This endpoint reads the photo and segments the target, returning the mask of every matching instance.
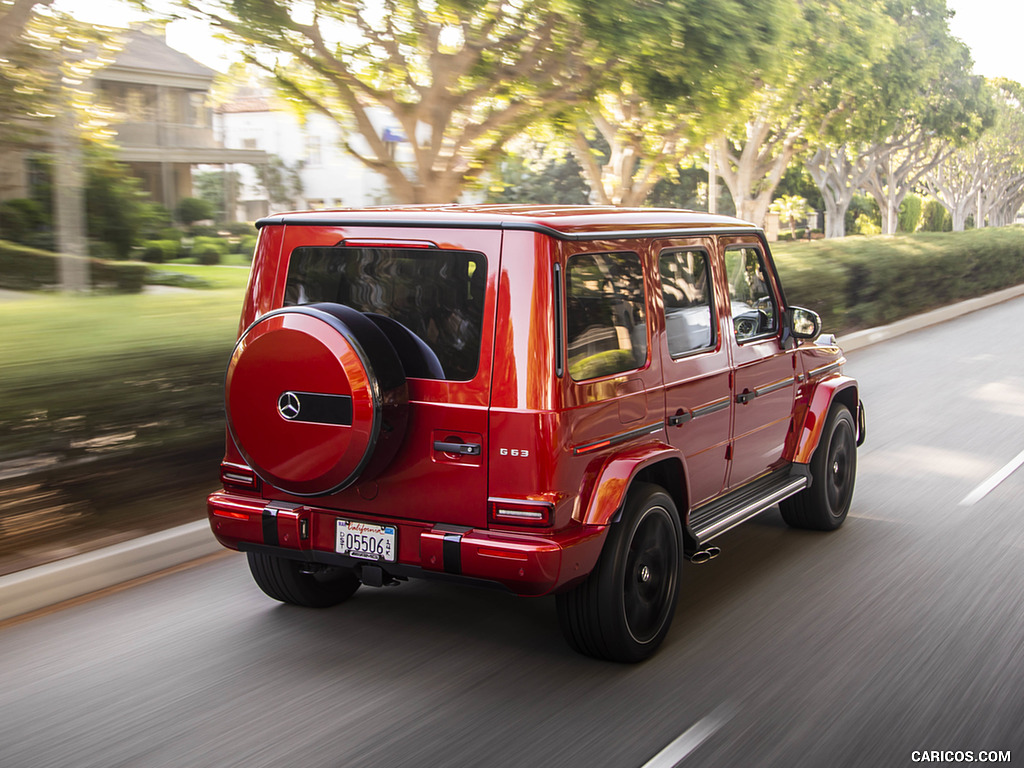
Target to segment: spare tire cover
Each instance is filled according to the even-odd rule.
[[[393,346],[375,324],[355,309],[335,304],[318,304],[283,308],[259,317],[239,338],[229,363],[225,383],[225,401],[228,429],[238,449],[257,475],[272,486],[299,497],[332,494],[383,469],[398,449],[406,427],[408,398],[404,372]]]

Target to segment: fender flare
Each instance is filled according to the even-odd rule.
[[[675,460],[679,464],[680,480],[679,486],[685,492],[687,486],[685,463],[679,450],[661,441],[636,446],[616,453],[599,463],[595,462],[588,471],[579,507],[575,515],[581,524],[603,526],[612,523],[625,502],[626,496],[636,476],[646,468],[667,460]],[[687,499],[677,499],[681,513]],[[669,495],[675,495],[672,488],[666,488]]]
[[[857,381],[850,377],[836,374],[817,383],[812,393],[807,399],[807,404],[800,427],[795,431],[796,439],[791,461],[800,465],[809,463],[820,439],[823,428],[832,404],[838,400],[849,407],[856,423],[860,415],[859,400],[859,390]]]

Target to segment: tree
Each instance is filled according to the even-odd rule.
[[[176,218],[185,225],[189,226],[198,221],[208,220],[213,218],[215,214],[214,207],[207,201],[203,199],[194,197],[185,197],[180,200],[175,210]]]
[[[497,164],[487,189],[486,202],[492,203],[560,204],[587,204],[589,189],[582,175],[582,169],[570,153],[548,157],[539,147],[528,146],[525,152],[509,154]]]
[[[989,111],[979,78],[970,77],[970,60],[966,47],[949,35],[945,0],[884,0],[881,26],[888,44],[870,50],[860,65],[852,68],[857,77],[845,84],[829,121],[807,165],[822,191],[826,207],[826,237],[843,236],[845,212],[858,188],[869,188],[881,207],[883,232],[896,232],[900,203],[932,164],[941,161],[941,153],[950,151],[949,144],[976,136]]]
[[[630,0],[606,0],[600,3],[580,2],[577,9],[598,49],[597,53],[603,74],[599,95],[580,109],[568,123],[571,145],[592,190],[592,198],[599,203],[631,206],[643,203],[659,180],[702,151],[708,138],[756,87],[766,72],[774,67],[785,47],[781,45],[794,5],[788,0],[669,0],[655,4]],[[596,144],[608,147],[607,153],[595,151]]]
[[[193,175],[193,188],[196,196],[210,204],[215,220],[222,222],[228,220],[228,200],[237,200],[240,183],[238,171],[211,170],[199,172]]]
[[[818,146],[835,140],[838,132],[852,120],[848,103],[851,95],[870,90],[864,76],[865,63],[874,61],[891,41],[895,31],[878,3],[865,3],[860,0],[828,0],[813,3],[794,0],[798,12],[790,26],[783,66],[775,69],[745,105],[732,126],[714,141],[716,168],[733,196],[739,217],[761,222],[789,163],[811,142]],[[832,206],[826,193],[826,211]]]
[[[246,59],[272,75],[278,88],[300,109],[317,111],[338,122],[351,136],[344,148],[368,167],[384,175],[396,200],[407,203],[455,201],[466,184],[479,177],[501,154],[506,143],[532,122],[585,96],[593,71],[586,66],[588,46],[574,17],[544,0],[509,3],[498,0],[384,0],[380,4],[326,0],[179,0],[181,5],[212,20],[229,37],[244,46]],[[404,142],[386,141],[385,133]]]
[[[992,83],[996,96],[996,119],[978,142],[959,147],[928,172],[924,179],[925,186],[950,212],[953,231],[965,230],[968,214],[975,213],[975,226],[984,226],[987,218],[989,226],[997,226],[1012,223],[1013,218],[1024,202],[1024,159],[1019,152],[1024,140],[1024,87],[1011,81],[999,80]]]
[[[945,0],[885,0],[875,4],[873,31],[860,47],[861,54],[851,57],[840,80],[830,79],[819,91],[823,98],[819,112],[824,118],[811,142],[813,149],[806,164],[821,192],[825,207],[825,238],[843,237],[845,214],[857,190],[869,184],[883,209],[884,230],[895,231],[900,202],[934,156],[930,152],[972,133],[972,125],[983,119],[984,108],[977,96],[978,80],[971,80],[967,48],[949,35]],[[934,146],[929,145],[929,137],[936,139]],[[864,3],[864,12],[873,6]]]
[[[769,96],[767,100],[774,103],[761,105],[758,113],[730,135],[723,135],[714,141],[716,170],[730,191],[739,218],[758,223],[763,222],[776,188],[790,162],[803,145],[803,129],[797,117],[780,118],[779,111],[782,107],[782,99]]]
[[[83,148],[81,165],[84,206],[84,238],[94,251],[105,251],[115,258],[129,258],[133,248],[141,239],[152,239],[159,229],[170,224],[170,216],[166,209],[150,200],[140,181],[129,173],[127,166],[117,160],[115,152],[110,148],[95,142],[86,142]],[[55,223],[54,203],[58,200],[53,188],[60,183],[55,174],[55,158],[51,155],[41,155],[35,160],[38,180],[33,193],[42,217],[41,228],[52,231]],[[31,244],[52,249],[55,245],[52,235],[46,243],[35,240]]]
[[[706,169],[701,167],[699,160],[694,159],[692,166],[675,168],[655,185],[646,202],[651,206],[658,207],[705,210],[710,210],[708,177]],[[732,200],[727,190],[719,187],[715,209],[720,213],[733,216]]]
[[[53,0],[5,0],[0,5],[0,58],[7,58],[14,48],[21,44],[21,37],[33,16],[36,6],[50,4]]]
[[[617,88],[608,87],[590,104],[583,109],[582,119],[574,123],[571,134],[572,149],[588,183],[595,202],[605,205],[636,206],[642,204],[656,183],[689,154],[693,152],[689,139],[691,118],[667,106],[657,107],[631,91],[628,84],[621,82]],[[596,131],[609,149],[605,156],[594,153],[592,131]]]
[[[770,206],[770,210],[778,214],[780,219],[788,223],[790,230],[791,237],[795,239],[796,235],[796,223],[798,219],[802,219],[807,216],[809,209],[806,198],[792,195],[785,195],[774,200]]]
[[[105,58],[121,44],[111,29],[82,24],[66,14],[49,9],[50,0],[7,0],[0,5],[0,58],[5,62],[0,71],[0,150],[19,151],[46,149],[54,153],[54,215],[58,251],[67,256],[60,262],[60,280],[64,291],[85,291],[89,289],[86,259],[76,258],[88,254],[86,248],[81,144],[84,137],[96,137],[106,127],[103,115],[94,106],[84,83]]]
[[[302,196],[303,186],[298,167],[289,166],[279,157],[275,155],[270,155],[266,164],[255,166],[256,174],[260,184],[263,188],[272,207],[290,209],[295,207],[296,199]]]

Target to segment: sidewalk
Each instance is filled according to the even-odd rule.
[[[0,621],[24,614],[204,557],[223,550],[210,532],[209,523],[205,519],[120,544],[0,577]],[[1024,284],[986,296],[969,300],[878,328],[857,332],[840,339],[840,344],[848,353],[1013,299],[1024,296]]]

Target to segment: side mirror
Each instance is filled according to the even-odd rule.
[[[811,310],[799,307],[790,307],[787,313],[787,326],[792,337],[799,340],[816,340],[821,333],[822,328],[820,316]]]

